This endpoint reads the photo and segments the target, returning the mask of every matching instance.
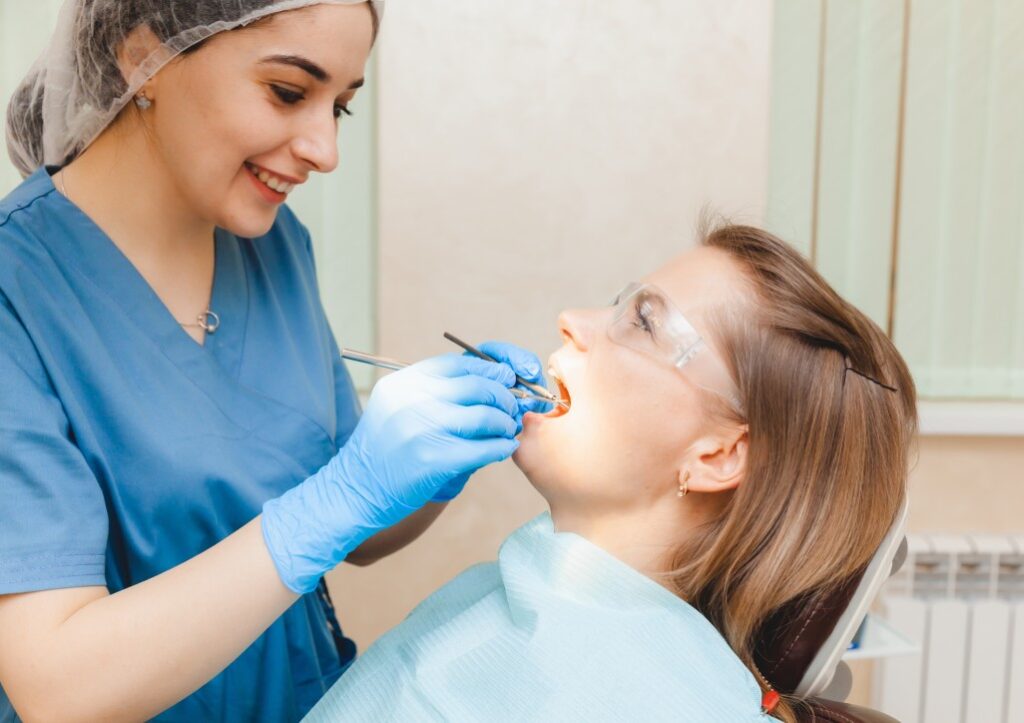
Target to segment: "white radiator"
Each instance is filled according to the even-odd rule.
[[[889,580],[882,596],[883,616],[894,628],[919,646],[920,652],[878,661],[873,689],[873,706],[905,723],[1024,723],[1024,536],[950,535],[908,535],[908,556],[903,568]]]

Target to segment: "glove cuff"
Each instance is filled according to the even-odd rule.
[[[339,474],[341,470],[334,459],[314,475],[282,495],[264,503],[261,524],[263,537],[282,582],[292,591],[301,594],[313,592],[324,574],[335,567],[352,551],[381,528],[370,511],[365,509],[364,500]]]

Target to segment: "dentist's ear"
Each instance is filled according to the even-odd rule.
[[[684,469],[679,470],[679,481],[681,485],[684,475],[689,474],[687,484],[689,492],[712,493],[724,492],[736,489],[744,479],[746,473],[749,442],[748,427],[744,425],[718,431],[697,442],[693,449],[693,454]]]
[[[126,83],[130,85],[135,79],[135,75],[143,61],[161,46],[161,42],[148,25],[142,24],[131,30],[119,46],[116,52],[118,66]]]

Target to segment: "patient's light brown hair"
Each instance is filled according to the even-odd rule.
[[[714,337],[734,375],[743,413],[717,407],[715,413],[750,427],[745,477],[720,515],[697,532],[675,554],[671,581],[679,595],[699,609],[718,629],[745,664],[753,669],[753,651],[759,628],[774,610],[801,598],[809,605],[867,565],[892,523],[905,498],[910,451],[917,427],[915,386],[907,366],[888,336],[861,312],[840,297],[800,254],[768,232],[748,226],[724,225],[702,233],[702,244],[728,253],[748,280],[749,293],[734,321],[723,318]],[[787,721],[794,721],[793,701],[784,698],[773,714]]]

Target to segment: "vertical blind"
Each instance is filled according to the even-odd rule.
[[[375,343],[376,275],[376,158],[376,99],[375,66],[371,60],[367,68],[367,82],[351,105],[355,115],[341,120],[339,140],[340,167],[330,175],[313,174],[309,181],[291,193],[288,203],[309,229],[313,239],[323,303],[340,345],[373,350]],[[5,114],[8,101],[15,88],[49,40],[62,0],[0,0],[0,100]],[[0,161],[0,198],[11,190],[22,180],[4,152]],[[352,368],[358,386],[365,389],[373,379],[369,369]]]
[[[922,397],[931,399],[1024,400],[1024,132],[1024,55],[1018,51],[1024,37],[1024,3],[1014,0],[785,0],[775,4],[769,193],[767,226],[803,249],[838,290],[889,331],[910,364]]]

